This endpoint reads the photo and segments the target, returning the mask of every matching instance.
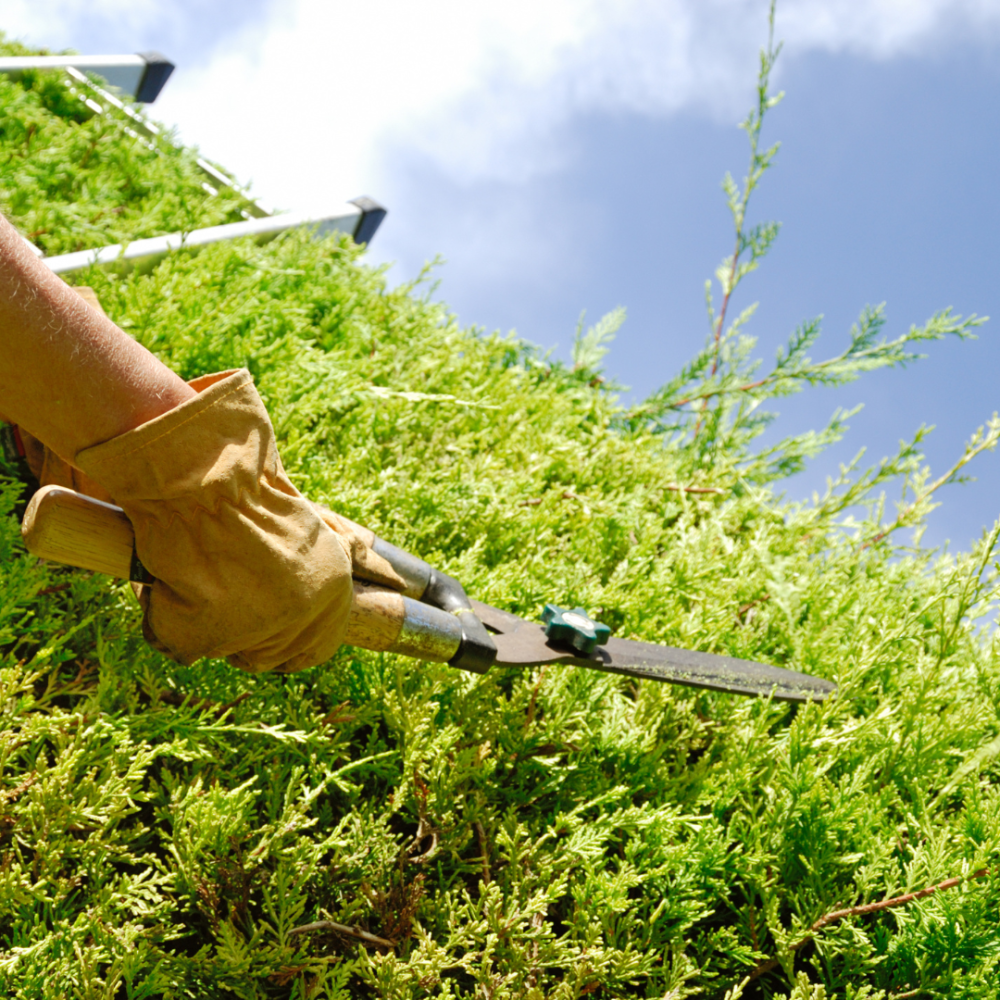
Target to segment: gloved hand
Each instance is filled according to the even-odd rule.
[[[109,503],[117,502],[103,487],[57,455],[40,441],[21,428],[11,427],[20,446],[15,445],[18,454],[28,467],[38,486],[58,485]],[[385,559],[373,551],[355,524],[321,504],[311,503],[317,514],[337,534],[351,561],[351,574],[353,578],[399,590],[405,590],[405,583]]]
[[[60,457],[22,428],[13,427],[16,442],[21,444],[15,447],[39,486],[55,485],[65,487],[107,503],[115,503],[114,498],[100,485]],[[312,505],[321,519],[338,535],[350,558],[353,578],[401,590],[405,589],[405,584],[387,561],[372,550],[354,524],[323,505],[314,503]]]
[[[344,639],[352,596],[352,557],[362,577],[405,590],[405,583],[386,562],[349,533],[335,515],[324,516],[290,484],[281,466],[270,421],[248,372],[243,370],[206,376],[190,383],[199,396],[137,428],[77,454],[72,463],[123,507],[135,530],[137,555],[156,580],[140,590],[146,641],[183,664],[205,656],[225,656],[236,666],[252,672],[300,670],[330,658]]]
[[[198,392],[227,380],[231,389],[210,404],[198,398],[114,440],[84,452],[97,474],[92,478],[22,429],[14,428],[18,451],[41,486],[59,485],[123,506],[134,524],[138,554],[158,582],[137,591],[144,610],[143,634],[155,648],[185,663],[207,655],[228,656],[233,664],[247,670],[299,670],[330,657],[346,630],[352,576],[403,591],[405,584],[388,563],[369,548],[352,523],[303,499],[284,475],[267,414],[246,372],[208,376],[190,384]],[[93,308],[104,311],[92,288],[73,289]],[[324,524],[336,533],[334,546]]]

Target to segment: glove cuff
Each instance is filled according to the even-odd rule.
[[[199,508],[213,513],[222,500],[237,506],[243,493],[258,494],[262,477],[289,496],[300,496],[283,474],[270,421],[248,371],[242,369],[205,376],[189,383],[199,394],[171,410],[111,440],[78,452],[73,463],[92,479],[103,485],[121,506],[141,507],[143,513],[155,519],[177,516],[190,520]],[[170,501],[168,510],[158,502]]]

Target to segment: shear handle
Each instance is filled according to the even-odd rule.
[[[497,652],[496,646],[482,622],[476,614],[462,585],[458,580],[436,569],[423,560],[373,535],[372,549],[384,558],[408,584],[405,594],[456,616],[462,625],[462,644],[456,657],[449,664],[482,675],[495,663]]]
[[[28,551],[42,558],[148,584],[152,579],[136,558],[132,525],[122,509],[65,488],[49,485],[36,492],[29,503],[22,522],[22,536]],[[355,581],[345,643],[370,650],[393,652],[428,661],[459,665],[466,636],[463,618],[390,589]]]

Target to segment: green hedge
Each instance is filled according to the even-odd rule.
[[[0,521],[0,983],[9,997],[796,997],[997,997],[1000,681],[991,626],[998,528],[968,554],[946,555],[919,547],[919,524],[932,502],[916,441],[874,470],[851,469],[811,506],[785,503],[772,486],[844,429],[844,418],[764,452],[754,449],[765,398],[911,359],[910,343],[970,329],[946,313],[886,344],[879,310],[865,311],[845,354],[819,364],[805,357],[819,326],[805,324],[771,373],[753,375],[752,340],[726,324],[684,372],[639,407],[624,408],[599,366],[619,314],[578,335],[573,364],[560,364],[518,338],[460,327],[423,282],[392,290],[349,240],[290,233],[261,248],[248,242],[174,254],[146,275],[81,274],[117,322],[185,377],[246,365],[270,408],[288,473],[303,490],[459,577],[474,596],[531,617],[549,600],[586,606],[623,635],[786,665],[838,682],[838,698],[797,708],[569,669],[494,670],[484,676],[346,648],[329,663],[294,676],[247,677],[216,661],[180,669],[143,645],[132,591],[105,578],[40,563],[22,552],[14,513]],[[133,139],[121,114],[94,115],[57,74],[0,82],[0,209],[50,254],[239,218],[239,197],[206,193],[189,150]],[[777,229],[747,230],[740,209],[771,159],[755,145],[748,184],[729,189],[748,261],[764,254]],[[904,474],[913,492],[898,521],[881,511],[882,485]],[[836,917],[831,913],[893,899],[955,877],[961,884],[912,901]],[[293,931],[318,920],[350,926],[391,944],[331,930]],[[747,125],[754,144],[767,106],[767,55],[760,103]],[[12,513],[22,488],[7,474],[0,503]]]

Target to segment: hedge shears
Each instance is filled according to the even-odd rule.
[[[782,701],[821,701],[836,691],[836,684],[806,674],[728,656],[693,651],[610,636],[610,630],[581,608],[567,609],[548,603],[538,623],[469,598],[460,582],[418,558],[375,536],[370,530],[357,526],[371,548],[386,559],[407,584],[401,592],[355,580],[353,600],[345,643],[369,650],[402,654],[425,661],[446,663],[482,675],[492,666],[526,668],[548,664],[581,667],[634,677],[746,695],[769,696]],[[21,532],[28,550],[42,558],[144,583],[153,581],[136,556],[131,524],[121,509],[60,486],[45,486],[34,495],[24,515]]]

